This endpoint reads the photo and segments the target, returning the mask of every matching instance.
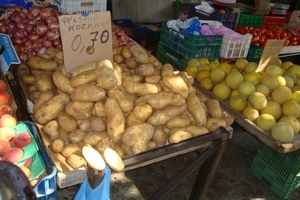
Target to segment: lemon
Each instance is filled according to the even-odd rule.
[[[213,90],[213,94],[218,98],[219,98],[219,99],[224,101],[225,100],[230,96],[231,90],[227,85],[223,84],[218,84],[214,86]]]
[[[208,64],[206,64],[198,66],[198,71],[206,70],[209,71],[211,70]]]
[[[218,83],[225,79],[226,74],[224,70],[220,68],[214,68],[216,69],[212,69],[210,73],[210,78],[213,82]]]
[[[210,90],[213,88],[213,83],[209,77],[203,77],[205,78],[201,79],[200,84],[203,88],[209,91]]]
[[[251,82],[242,82],[238,87],[239,94],[246,96],[250,96],[249,95],[256,91],[256,89],[255,85]]]
[[[215,68],[217,68],[220,63],[217,61],[212,61],[207,65],[209,66],[211,70]]]
[[[256,86],[260,84],[262,78],[260,74],[256,72],[248,72],[250,73],[246,73],[244,76],[245,83],[246,82],[251,82]]]
[[[266,72],[267,74],[275,77],[280,76],[282,76],[283,73],[282,68],[277,65],[271,65],[267,67]]]
[[[203,57],[199,58],[198,59],[198,63],[199,61],[200,65],[209,64],[209,60],[207,58]]]
[[[231,71],[231,65],[226,62],[222,62],[217,66],[222,69],[223,69],[226,75],[230,73]]]
[[[185,72],[190,76],[194,78],[196,78],[196,77],[198,70],[196,66],[189,66],[185,68]]]
[[[290,61],[286,61],[281,64],[281,68],[285,69],[283,70],[288,70],[293,64],[294,63]]]
[[[200,66],[200,63],[197,59],[193,58],[194,59],[190,59],[187,64],[187,68],[189,66],[193,66],[197,67]]]
[[[254,62],[249,62],[245,67],[244,72],[245,70],[245,73],[255,72],[258,66],[258,64]]]
[[[236,68],[242,71],[243,71],[248,63],[248,61],[244,58],[240,58],[236,60],[235,64]]]
[[[206,77],[210,77],[210,71],[204,70],[200,71],[197,73],[197,74],[196,78],[199,83],[200,83],[201,80]]]

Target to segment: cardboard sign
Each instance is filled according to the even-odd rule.
[[[278,57],[283,47],[284,41],[285,40],[268,40],[265,46],[262,54],[261,57],[257,71],[264,71],[264,69],[268,66],[272,64],[275,64]]]
[[[100,12],[94,12],[81,14],[63,15],[59,16],[59,20],[62,43],[63,49],[64,59],[64,63],[66,72],[70,72],[77,67],[92,61],[98,61],[102,59],[108,59],[113,62],[112,38],[111,27],[111,16],[109,11],[102,11]]]

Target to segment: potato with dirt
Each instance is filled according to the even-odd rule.
[[[107,90],[107,93],[108,97],[113,98],[116,100],[123,112],[129,112],[133,109],[134,105],[134,102],[127,98],[127,97],[123,92],[123,91],[118,88],[112,88],[114,89]]]
[[[205,103],[202,103],[198,97],[194,94],[189,94],[187,100],[187,104],[188,110],[193,116],[195,120],[195,124],[201,126],[205,126],[207,118],[206,117],[206,110],[204,109],[205,105],[202,105]]]
[[[150,83],[141,83],[134,81],[134,79],[130,76],[128,76],[124,78],[122,84],[124,88],[127,93],[139,96],[142,96],[147,94],[151,94],[159,92],[159,88],[155,85]]]
[[[55,71],[57,69],[58,65],[59,64],[55,61],[54,61],[37,56],[35,57],[33,57],[29,58],[27,62],[29,67],[32,69],[34,69],[46,71]]]
[[[63,93],[69,94],[70,95],[75,89],[75,88],[71,86],[69,78],[62,74],[61,71],[57,70],[53,73],[52,80],[53,78],[53,82],[57,89]]]
[[[86,119],[91,117],[92,115],[92,111],[94,104],[93,102],[76,101],[72,101],[65,106],[65,111],[70,115],[74,117],[75,119],[80,120]]]
[[[94,82],[96,82],[96,75],[94,69],[86,71],[85,71],[72,77],[70,80],[70,85],[75,88],[85,84],[90,84]]]
[[[55,87],[53,86],[55,86],[53,82],[52,75],[53,73],[50,71],[44,71],[44,72],[36,76],[34,84],[38,91],[43,92],[49,91],[53,91]]]
[[[63,111],[59,113],[57,119],[58,123],[65,131],[70,132],[71,132],[77,129],[78,127],[77,120],[72,116],[68,114],[66,113],[68,112]]]
[[[97,86],[107,90],[107,89],[111,89],[117,85],[118,83],[118,75],[114,69],[113,68],[113,64],[107,59],[102,59],[97,65],[94,71],[95,71],[96,77],[96,82]]]
[[[150,104],[143,102],[141,103],[136,105],[133,109],[129,114],[127,117],[126,122],[126,127],[128,127],[139,124],[145,122],[152,113],[153,111],[153,109]]]
[[[55,94],[53,91],[48,91],[46,92],[40,93],[39,97],[34,101],[33,112],[35,112],[40,105],[44,102],[47,101],[52,98]]]
[[[89,101],[93,102],[104,101],[106,97],[106,93],[104,89],[94,84],[83,84],[85,85],[78,86],[70,95],[71,99],[74,101]]]
[[[173,92],[180,94],[185,100],[188,96],[189,92],[189,90],[187,85],[181,76],[177,75],[174,75],[170,76],[163,76],[163,77],[162,81],[165,86]]]

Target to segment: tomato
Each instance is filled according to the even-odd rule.
[[[260,37],[258,36],[254,36],[252,39],[252,41],[259,41],[260,39]]]
[[[264,27],[262,28],[260,28],[260,31],[263,35],[265,33],[267,29]]]
[[[256,32],[253,28],[250,32],[250,34],[252,34],[254,36],[258,35],[257,32],[257,30]]]
[[[292,41],[289,43],[294,46],[298,45],[298,41],[296,40]]]
[[[290,40],[286,39],[284,42],[284,46],[288,46],[290,44]]]
[[[287,39],[288,37],[286,32],[282,32],[280,35],[280,38],[283,39]]]
[[[286,32],[288,37],[289,38],[293,36],[292,32],[288,31]]]
[[[260,46],[260,43],[258,41],[255,41],[251,43],[255,45],[257,46]]]
[[[225,9],[221,9],[220,8],[219,13],[223,13],[221,14],[225,13]]]
[[[299,39],[295,36],[292,36],[288,39],[291,41],[297,41]]]

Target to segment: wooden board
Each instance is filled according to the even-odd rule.
[[[221,107],[232,116],[235,118],[235,122],[237,123],[250,133],[252,134],[259,140],[276,151],[280,153],[287,153],[300,149],[300,134],[297,134],[294,138],[292,142],[288,143],[284,143],[284,144],[279,142],[272,137],[269,132],[265,132],[254,123],[248,120],[240,113],[231,108],[228,102],[219,100]],[[196,82],[195,81],[194,86],[195,88],[208,97],[217,99],[211,92],[204,89]]]

